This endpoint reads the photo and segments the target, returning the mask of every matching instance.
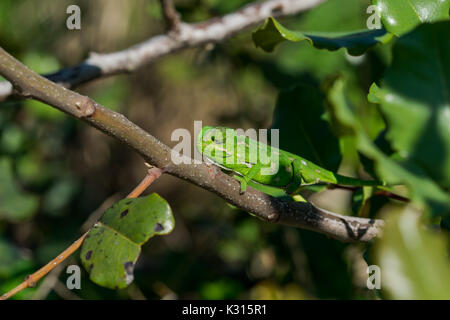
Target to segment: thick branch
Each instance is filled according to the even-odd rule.
[[[177,32],[155,36],[143,42],[121,51],[104,54],[92,53],[89,58],[77,66],[64,69],[45,76],[49,79],[70,88],[97,78],[104,77],[120,73],[131,72],[162,56],[184,48],[193,47],[212,42],[219,42],[245,29],[263,21],[270,16],[286,16],[307,10],[325,1],[326,0],[268,0],[270,1],[252,3],[233,13],[211,19],[205,22],[194,24],[188,24],[177,21]],[[14,93],[11,84],[7,82],[0,82],[0,101],[4,100]]]
[[[380,234],[383,222],[379,220],[372,220],[338,215],[315,207],[309,203],[282,201],[249,187],[244,194],[240,194],[240,186],[238,181],[222,172],[215,166],[203,163],[199,164],[174,164],[171,159],[171,149],[151,135],[130,121],[123,115],[112,111],[96,103],[89,98],[64,88],[40,76],[22,64],[0,48],[0,74],[10,81],[14,86],[16,91],[27,97],[35,98],[86,122],[129,146],[142,155],[147,162],[159,168],[163,168],[165,172],[193,183],[218,195],[230,203],[267,221],[291,225],[319,232],[342,241],[368,241]]]

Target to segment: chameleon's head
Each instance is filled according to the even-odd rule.
[[[231,129],[224,127],[218,127],[204,126],[200,132],[197,138],[197,148],[199,152],[218,163],[224,163],[224,159],[233,155],[234,144],[227,144],[227,139],[234,139],[235,131]],[[231,148],[233,150],[227,150],[227,147]]]

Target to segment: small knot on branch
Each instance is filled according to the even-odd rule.
[[[32,275],[27,275],[25,278],[25,282],[26,282],[28,287],[35,287],[36,285],[36,283],[31,276]]]
[[[75,102],[75,105],[77,109],[80,113],[80,117],[88,117],[94,114],[96,108],[95,106],[95,102],[90,99],[91,98],[86,97],[82,97],[81,99]]]
[[[278,220],[280,215],[281,214],[273,212],[275,213],[270,213],[267,217],[267,222],[276,223]]]

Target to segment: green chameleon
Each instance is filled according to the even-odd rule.
[[[197,148],[206,158],[224,169],[233,171],[242,176],[241,183],[241,193],[245,192],[248,182],[253,181],[262,184],[285,189],[287,193],[292,194],[299,190],[301,186],[320,183],[356,186],[385,186],[383,182],[372,180],[363,180],[344,176],[331,172],[297,155],[272,147],[243,135],[237,135],[236,131],[229,128],[204,126],[197,138]]]

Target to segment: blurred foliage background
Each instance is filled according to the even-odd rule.
[[[154,238],[145,245],[135,270],[135,282],[126,289],[115,291],[94,285],[83,270],[81,290],[69,291],[65,286],[67,274],[62,270],[43,286],[22,291],[15,298],[73,299],[169,299],[173,298],[216,299],[375,299],[379,294],[366,288],[366,246],[361,244],[345,244],[312,232],[263,222],[226,204],[222,199],[179,179],[165,175],[154,183],[148,192],[157,192],[169,202],[175,215],[176,228],[169,236]],[[366,96],[372,83],[379,81],[392,57],[390,45],[380,46],[359,57],[351,57],[343,50],[333,52],[315,49],[307,43],[281,45],[272,55],[254,47],[250,29],[222,43],[185,50],[162,58],[133,73],[99,80],[81,86],[75,90],[122,114],[170,146],[176,145],[170,140],[173,129],[185,128],[193,132],[193,120],[202,120],[204,125],[221,125],[237,128],[267,128],[272,125],[278,93],[298,83],[319,86],[338,73],[347,79],[348,93],[371,139],[375,139],[385,126],[383,117]],[[1,103],[0,114],[0,292],[5,292],[22,281],[24,277],[52,259],[80,235],[84,223],[98,217],[97,207],[101,211],[127,194],[145,174],[146,166],[137,154],[102,133],[38,101],[9,101]],[[0,5],[0,46],[37,72],[46,73],[79,63],[91,52],[109,52],[122,49],[165,31],[158,0],[41,1],[23,0],[1,0]],[[352,31],[366,28],[368,0],[331,0],[312,11],[279,20],[291,28],[306,31]],[[238,0],[175,0],[183,20],[187,22],[202,21],[234,10],[251,1]],[[311,201],[327,209],[343,214],[352,214],[352,193],[347,190],[326,190],[312,196]],[[356,149],[341,158],[328,158],[328,167],[347,174],[355,174],[361,170]],[[67,5],[80,5],[82,30],[68,31],[65,26]],[[378,201],[372,206],[390,212],[401,210],[401,205],[385,198]],[[68,263],[81,265],[76,253]],[[302,147],[297,144],[297,153],[302,155]],[[279,111],[275,121],[281,121]]]

